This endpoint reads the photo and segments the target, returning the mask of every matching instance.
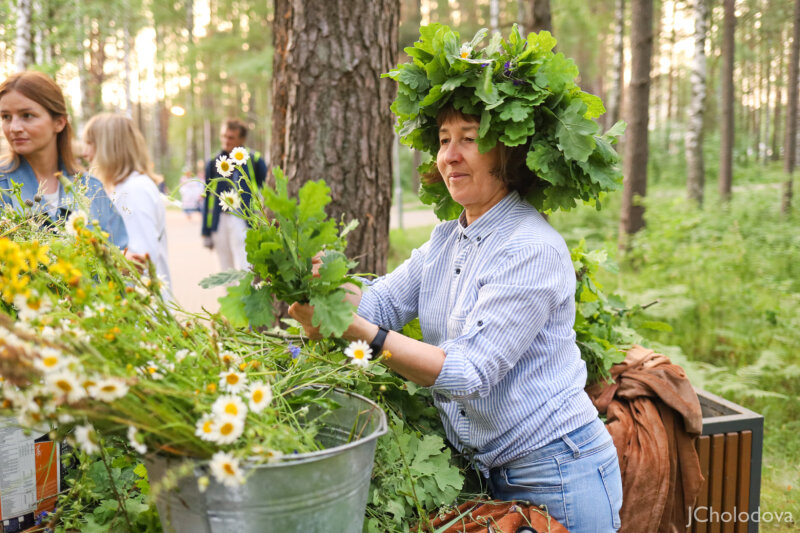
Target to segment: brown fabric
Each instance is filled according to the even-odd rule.
[[[436,518],[432,523],[435,528],[442,527],[455,519],[457,521],[441,533],[516,533],[518,529],[524,526],[532,527],[537,533],[569,533],[565,527],[551,517],[542,509],[530,505],[513,502],[503,502],[491,501],[471,501],[460,506],[457,510]]]
[[[698,398],[683,369],[664,356],[635,344],[627,353],[625,361],[610,368],[615,384],[599,384],[586,389],[599,411],[606,414],[607,426],[617,449],[622,476],[623,503],[620,515],[622,526],[618,533],[670,533],[684,530],[688,519],[688,507],[693,505],[703,481],[695,441],[702,431],[702,413]]]

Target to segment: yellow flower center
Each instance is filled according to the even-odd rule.
[[[357,349],[355,350],[354,351],[354,359],[364,359],[365,356],[365,352],[361,349]]]
[[[107,384],[101,388],[101,391],[108,393],[111,393],[116,391],[117,389],[116,385],[111,384]]]
[[[239,383],[239,377],[236,373],[231,373],[226,376],[226,382],[230,385],[235,385]]]
[[[238,409],[236,405],[232,403],[230,403],[225,406],[224,412],[231,415],[236,416],[238,415]]]
[[[220,428],[220,433],[225,436],[229,435],[234,431],[234,427],[232,423],[228,422],[225,422]]]
[[[56,382],[56,386],[62,391],[66,393],[72,392],[73,388],[73,387],[68,381],[64,380],[60,380]]]
[[[240,370],[243,371],[246,369],[248,363],[244,362],[240,364],[239,367]]]
[[[464,51],[466,52],[461,52],[461,58],[467,58],[468,56],[468,52]]]
[[[55,356],[50,356],[49,357],[45,357],[42,361],[45,367],[51,368],[56,366],[58,362],[59,358]]]
[[[209,420],[205,422],[204,423],[202,427],[202,432],[207,434],[212,432],[213,426],[213,421]]]
[[[258,389],[256,389],[253,393],[252,398],[253,402],[257,404],[260,403],[263,399],[264,395],[262,390]]]
[[[232,476],[235,475],[235,471],[230,463],[225,463],[222,469],[226,472],[225,473]]]

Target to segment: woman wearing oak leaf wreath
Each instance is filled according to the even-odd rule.
[[[500,143],[484,154],[477,147],[480,118],[446,106],[438,113],[439,146],[434,173],[464,210],[458,219],[437,225],[428,241],[397,269],[373,282],[365,292],[351,286],[349,299],[358,307],[353,322],[343,335],[346,340],[368,342],[374,355],[389,351],[385,364],[404,377],[431,390],[449,440],[458,450],[471,456],[488,481],[492,497],[499,500],[523,500],[546,506],[551,516],[575,533],[618,531],[622,493],[620,470],[614,443],[584,389],[588,372],[575,342],[575,274],[568,248],[563,239],[523,196],[537,177],[525,166],[526,147],[509,148]],[[311,324],[313,307],[295,302],[288,311],[312,336],[319,335]],[[419,316],[424,342],[411,339],[397,331],[414,318]]]

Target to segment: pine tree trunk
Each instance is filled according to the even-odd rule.
[[[499,0],[489,0],[489,28],[491,35],[500,30],[499,29]]]
[[[781,211],[785,214],[791,210],[791,203],[793,190],[793,176],[796,160],[796,152],[798,113],[798,72],[800,60],[800,0],[795,0],[793,36],[787,84],[787,112],[784,151],[784,171],[786,175],[782,196]]]
[[[553,32],[552,18],[550,0],[527,0],[524,26],[527,32],[535,32],[546,31]]]
[[[611,73],[611,85],[607,101],[606,128],[608,129],[619,120],[622,106],[622,98],[624,63],[624,40],[625,18],[625,0],[616,0],[615,5],[615,19],[614,28],[613,55]]]
[[[397,0],[339,0],[332,5],[329,0],[275,0],[273,92],[273,123],[270,152],[271,164],[281,166],[289,180],[290,193],[296,193],[306,180],[324,179],[331,188],[333,200],[328,213],[335,218],[358,219],[359,227],[349,237],[348,255],[360,261],[359,271],[385,274],[391,202],[393,119],[389,108],[395,93],[394,84],[379,77],[396,64],[399,5]]]
[[[641,229],[644,225],[644,207],[637,199],[646,197],[647,177],[649,102],[650,81],[653,41],[653,0],[633,0],[631,4],[632,12],[631,37],[631,80],[627,93],[627,101],[625,117],[628,124],[625,147],[623,194],[620,222],[620,247],[627,247],[628,237]]]
[[[724,18],[723,27],[721,91],[722,95],[721,104],[721,126],[720,130],[721,138],[719,182],[719,193],[722,201],[728,201],[731,195],[732,183],[732,164],[734,133],[734,80],[733,82],[735,45],[734,37],[736,21],[735,10],[735,0],[724,0]]]
[[[692,5],[694,13],[694,55],[691,74],[692,98],[689,108],[687,130],[685,137],[687,168],[687,193],[689,199],[699,205],[703,205],[705,171],[703,155],[703,146],[704,126],[703,122],[706,96],[706,66],[705,43],[707,28],[707,11],[706,0],[693,0]]]
[[[17,18],[16,25],[15,54],[14,58],[16,71],[26,71],[32,62],[31,33],[32,4],[30,0],[17,0]]]
[[[673,144],[671,137],[671,128],[674,115],[674,98],[675,100],[674,88],[676,73],[675,49],[677,38],[676,34],[677,28],[676,18],[677,10],[677,2],[673,2],[672,7],[670,36],[669,41],[669,69],[667,75],[667,103],[665,127],[665,148],[668,153],[672,153]]]

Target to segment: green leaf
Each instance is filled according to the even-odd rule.
[[[337,283],[347,274],[349,263],[347,258],[344,253],[337,251],[329,251],[322,257],[322,264],[319,270],[319,281],[331,283]]]
[[[429,87],[429,84],[425,70],[413,64],[408,65],[404,65],[399,71],[395,79],[407,85],[411,88],[416,90],[423,91]]]
[[[216,273],[206,277],[199,282],[199,286],[204,289],[207,289],[222,285],[225,285],[239,281],[247,274],[248,271],[231,269],[225,271]]]
[[[324,181],[320,180],[318,181],[308,181],[301,187],[298,193],[299,205],[299,221],[306,222],[310,220],[320,220],[326,218],[325,211],[325,207],[331,202],[330,189]]]
[[[499,94],[497,89],[494,85],[492,81],[493,68],[490,66],[484,68],[478,85],[475,91],[476,96],[482,100],[487,106],[491,106],[493,104],[497,104],[500,100]]]
[[[258,290],[252,290],[242,298],[245,313],[251,327],[258,327],[271,325],[274,321],[274,315],[272,303],[272,294],[267,290],[262,289]]]
[[[500,119],[506,121],[511,120],[514,122],[522,122],[528,119],[532,111],[532,107],[524,104],[524,103],[518,100],[514,100],[498,108],[500,111]]]
[[[461,75],[450,78],[441,85],[441,91],[446,92],[453,91],[463,83],[469,78],[468,74],[461,74]]]
[[[248,326],[248,317],[246,312],[244,299],[251,293],[252,289],[251,285],[253,278],[253,273],[248,273],[241,279],[240,284],[228,287],[226,295],[217,299],[220,304],[220,313],[227,318],[234,327],[240,328]]]
[[[597,123],[585,118],[582,112],[584,105],[581,100],[573,100],[566,109],[562,110],[558,115],[558,123],[556,127],[556,133],[559,148],[564,151],[565,156],[576,161],[585,161],[594,149],[595,143],[593,136],[598,127]]]
[[[598,117],[604,114],[606,110],[600,97],[581,91],[578,96],[587,106],[587,110],[584,116],[589,119]]]
[[[352,322],[354,308],[352,304],[345,300],[345,294],[344,290],[340,289],[324,295],[315,294],[311,296],[309,302],[314,308],[314,312],[312,320],[312,325],[320,328],[320,332],[323,337],[327,337],[333,335],[339,337],[349,326]]]

